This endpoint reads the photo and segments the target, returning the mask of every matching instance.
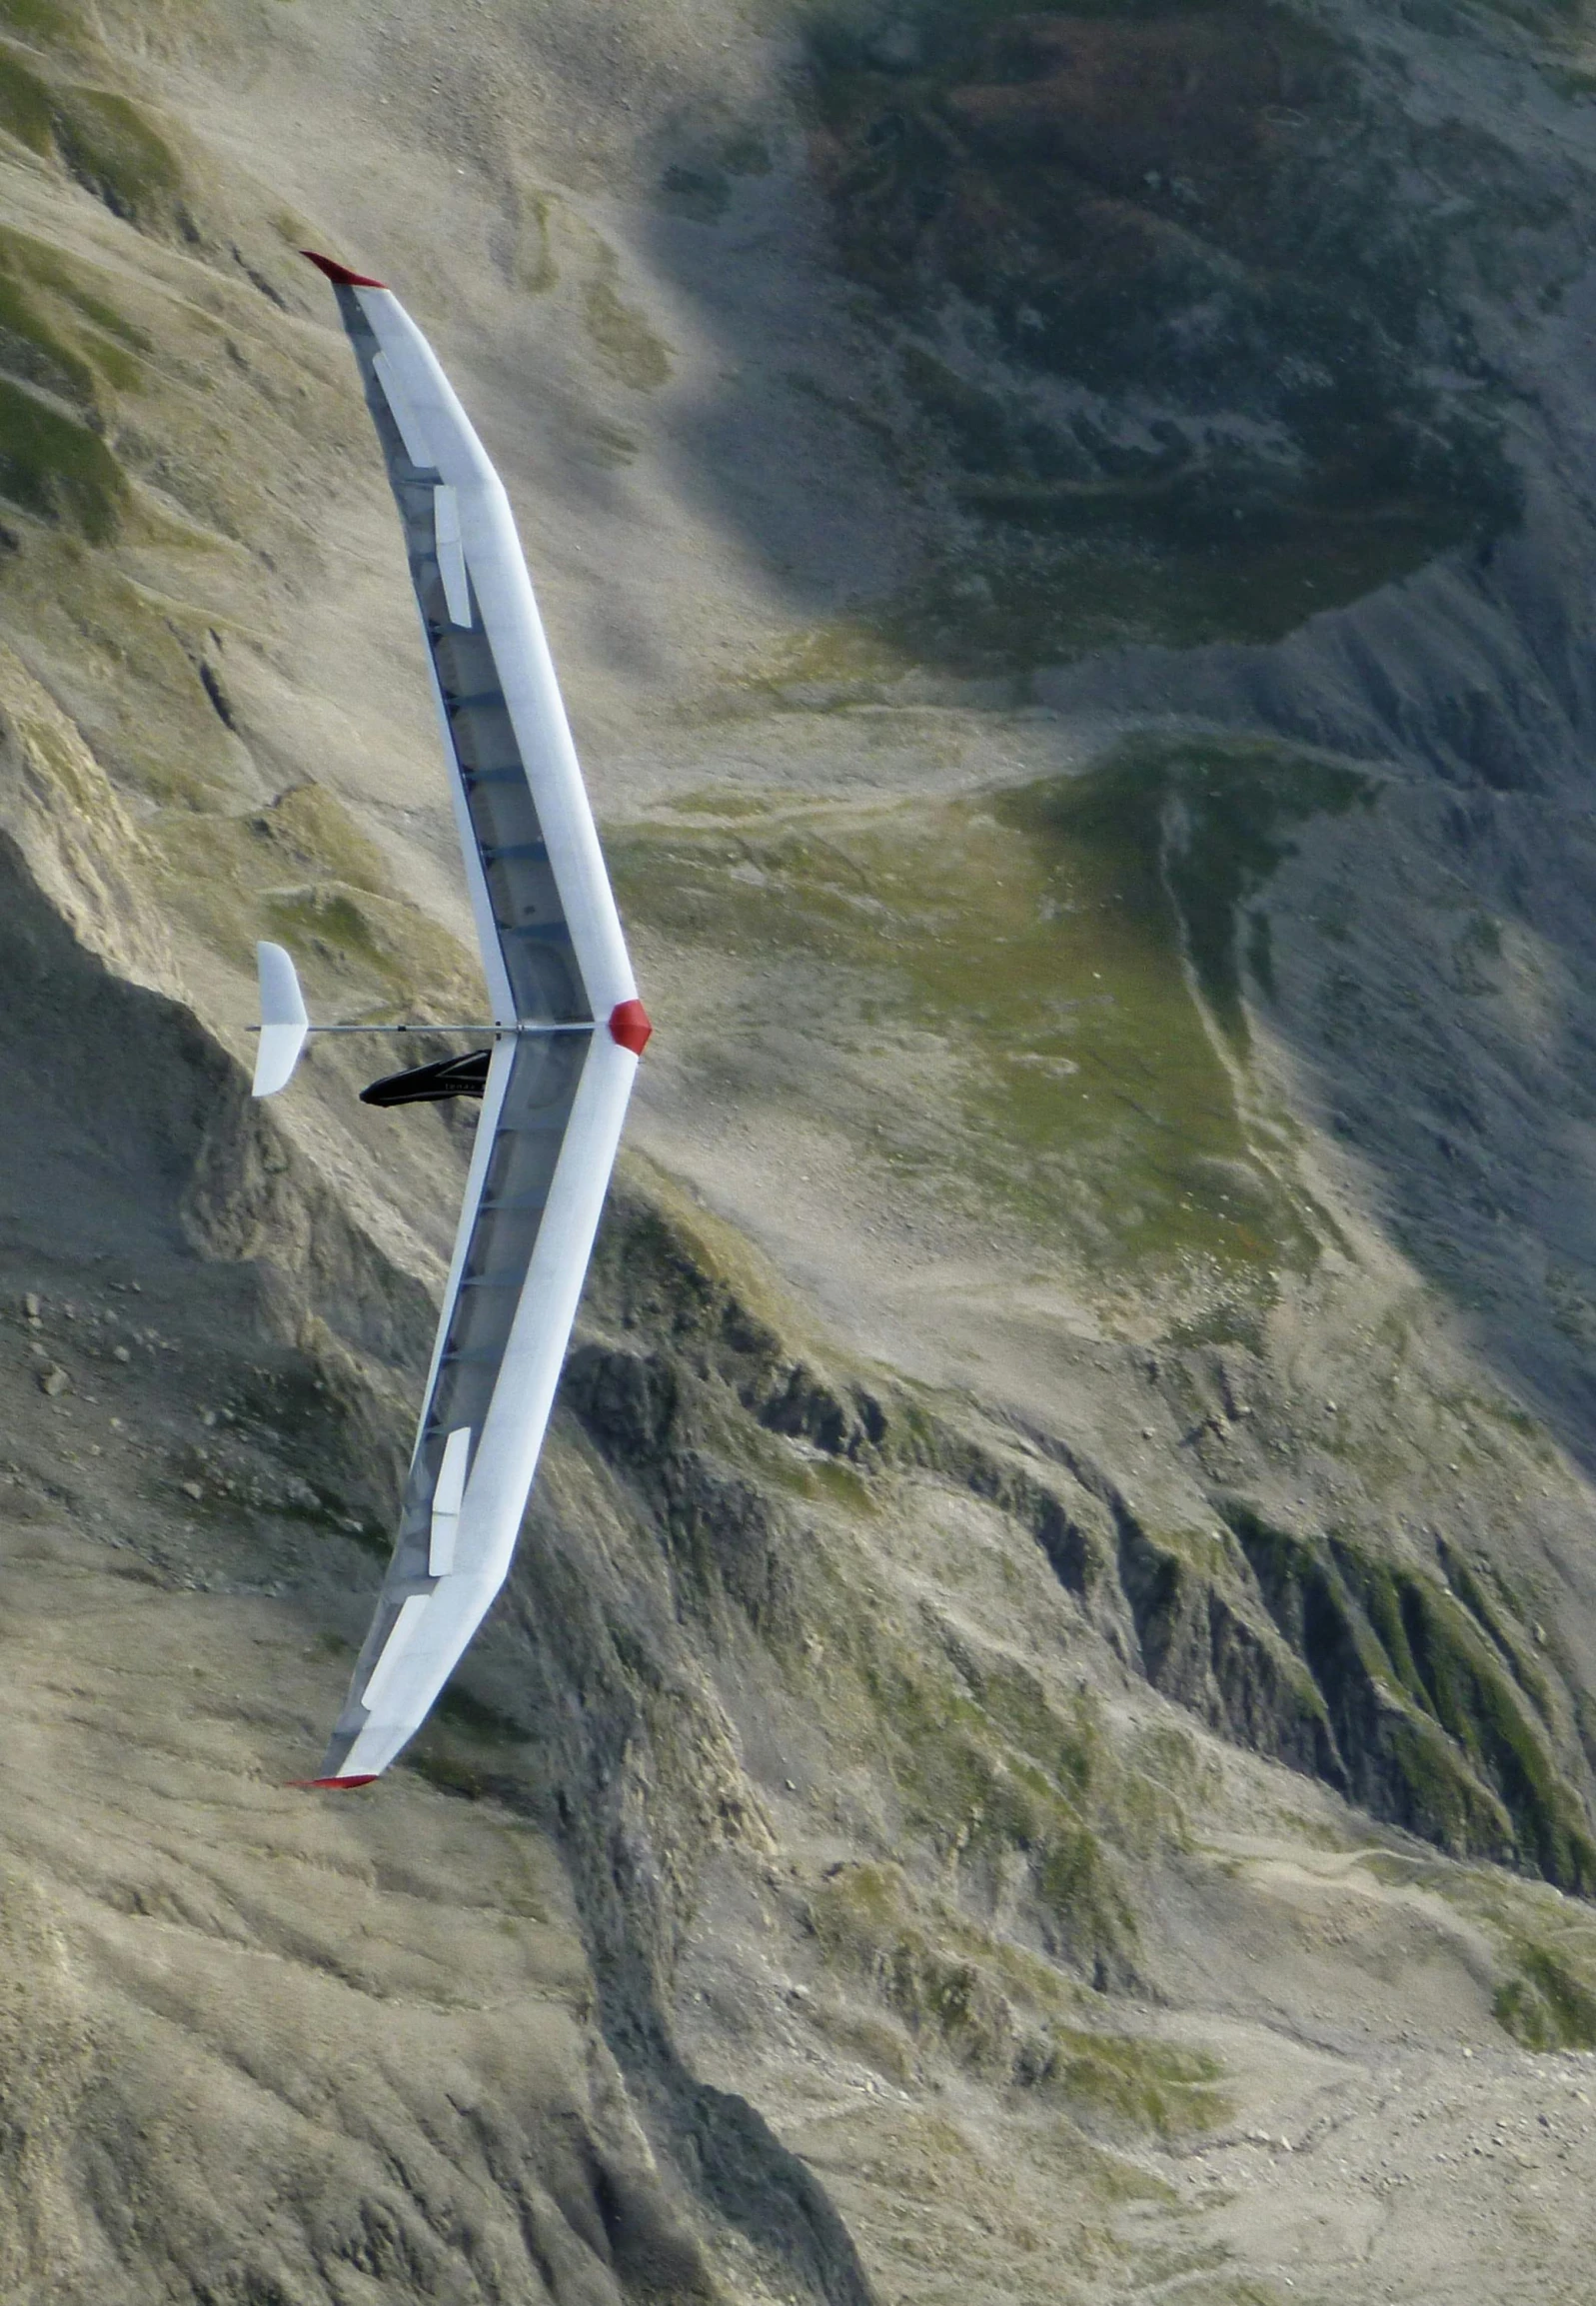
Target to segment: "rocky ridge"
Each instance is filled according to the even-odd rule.
[[[3,723],[6,1418],[12,2001],[4,2143],[13,2295],[230,2299],[992,2296],[1576,2296],[1595,2018],[1582,1351],[1583,652],[1561,602],[1581,561],[1581,72],[1574,35],[1503,19],[1372,29],[1352,12],[782,18],[482,15],[469,107],[429,19],[369,9],[311,29],[279,10],[54,11],[7,16]],[[606,1233],[515,1582],[470,1668],[382,1802],[315,1812],[284,1790],[336,1699],[381,1550],[465,1140],[447,1119],[378,1130],[319,1051],[292,1109],[252,1109],[242,1074],[250,942],[285,936],[328,1008],[446,1012],[473,983],[391,539],[341,348],[291,252],[309,220],[358,256],[383,224],[429,299],[523,500],[641,950],[670,1022]],[[431,246],[447,209],[462,252],[446,296]],[[341,103],[362,131],[318,142],[302,123]],[[749,432],[782,448],[750,494]]]

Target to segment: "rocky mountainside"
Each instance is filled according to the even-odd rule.
[[[1596,2159],[1596,1569],[1590,1373],[1596,1294],[1590,449],[1595,54],[1575,9],[1143,4],[419,0],[0,0],[0,1565],[1,2299],[81,2306],[365,2306],[366,2301],[1427,2302],[1583,2299]],[[255,938],[291,945],[322,1015],[442,1018],[482,998],[396,534],[343,339],[301,246],[324,245],[396,285],[456,373],[516,502],[658,1028],[514,1580],[429,1730],[380,1787],[333,1804],[288,1789],[320,1749],[381,1571],[472,1121],[361,1108],[359,1057],[324,1043],[270,1109],[246,1096]]]

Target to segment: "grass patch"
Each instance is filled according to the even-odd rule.
[[[391,894],[382,856],[325,789],[295,787],[270,809],[247,819],[206,807],[204,794],[191,796],[189,806],[168,808],[149,828],[180,906],[216,950],[248,968],[256,939],[267,936],[288,946],[305,972],[313,995],[362,1006],[369,1013],[481,1002],[472,965],[459,945],[415,906]]]
[[[365,893],[387,897],[393,894],[391,879],[379,849],[359,828],[345,807],[325,787],[306,782],[287,791],[266,811],[250,821],[250,832],[292,865],[318,872]]]
[[[1068,851],[1086,851],[1140,914],[1156,913],[1160,881],[1177,915],[1182,943],[1209,1009],[1244,1047],[1239,913],[1296,850],[1288,835],[1312,820],[1372,806],[1376,795],[1368,777],[1265,746],[1187,742],[1170,745],[1131,744],[1085,778],[1010,799],[1006,806],[1017,822]]]
[[[1246,1055],[1245,993],[1270,879],[1309,820],[1369,803],[1372,789],[1352,773],[1271,747],[1193,742],[1121,751],[1087,774],[994,797],[870,813],[810,811],[653,826],[616,837],[611,850],[625,905],[674,941],[780,976],[787,1024],[824,1038],[845,1069],[833,1095],[865,1122],[866,1153],[890,1187],[957,1203],[973,1222],[1014,1221],[1120,1287],[1159,1271],[1212,1312],[1230,1296],[1268,1295],[1279,1268],[1308,1269],[1317,1255],[1315,1220],[1272,1165],[1281,1150],[1240,1105],[1237,1070]],[[915,1095],[882,1101],[881,1080],[918,1079]]]
[[[127,511],[130,495],[128,481],[112,452],[93,430],[5,377],[0,377],[0,493],[20,508],[46,521],[70,526],[91,543],[105,543],[115,534]]]
[[[1167,2142],[1210,2131],[1231,2117],[1234,2107],[1219,2086],[1225,2069],[1211,2055],[1140,2037],[1059,2028],[1053,2034],[1053,2060],[1041,2079],[1045,2088],[1061,2097],[1085,2127],[1094,2121],[1109,2128],[1152,2133]]]
[[[56,76],[41,67],[41,58],[0,39],[0,129],[41,157],[56,156],[72,176],[119,217],[144,229],[183,224],[184,172],[174,150],[138,103],[118,91]],[[68,23],[60,11],[42,3],[31,6],[8,0],[0,13],[0,27],[58,46],[69,43]]]
[[[810,627],[784,641],[757,673],[752,684],[779,707],[823,710],[889,701],[893,686],[913,670],[917,657],[904,641],[890,642],[878,623],[860,619],[837,619]],[[770,805],[765,801],[749,799],[740,805],[746,814],[758,814]],[[720,814],[730,816],[738,810],[737,796],[726,795]],[[668,806],[691,812],[692,804],[682,801]]]
[[[179,159],[139,105],[118,93],[69,85],[54,92],[53,139],[68,170],[118,217],[146,229],[171,222],[181,200],[185,180]]]
[[[839,2048],[886,2077],[902,2089],[915,2080],[914,2062],[909,2044],[902,2033],[888,2022],[833,2005],[823,2006],[814,2013],[817,2024]]]
[[[53,301],[57,315],[64,311],[72,325],[88,327],[130,353],[147,353],[152,348],[148,333],[129,320],[84,278],[82,271],[48,244],[14,230],[0,228],[0,271],[12,284],[12,295],[24,289],[31,295],[39,292]]]
[[[342,979],[362,981],[379,1002],[404,1003],[426,982],[436,983],[442,967],[457,975],[463,958],[458,947],[416,909],[375,899],[367,892],[330,882],[299,891],[266,893],[261,902],[262,917],[276,940],[315,958]]]
[[[896,1867],[866,1864],[839,1869],[815,1891],[807,1911],[810,1928],[830,1964],[866,1980],[913,2038],[989,2081],[1013,2084],[1060,2102],[1083,2128],[1175,2139],[1210,2129],[1230,2115],[1230,2104],[1218,2087],[1223,2070],[1214,2058],[1155,2040],[1078,2024],[1079,1994],[1045,1964],[977,1927],[965,1915],[912,1891]]]
[[[935,2034],[966,2061],[1006,2075],[1017,2055],[1017,2012],[1056,2020],[1075,2014],[1079,1989],[1036,1957],[991,1935],[954,1908],[916,1895],[896,1865],[866,1863],[835,1868],[814,1892],[807,1910],[807,1924],[826,1958],[838,1968],[869,1977],[910,2032]]]
[[[1531,2050],[1596,2049],[1596,1920],[1588,1905],[1541,1884],[1517,1880],[1499,1871],[1455,1866],[1387,1850],[1361,1852],[1360,1861],[1381,1882],[1420,1888],[1440,1898],[1489,1936],[1502,1969],[1493,1997],[1494,2015],[1507,2033]]]
[[[91,414],[97,410],[99,395],[95,363],[49,328],[32,298],[13,274],[0,273],[0,362],[11,377],[49,393]],[[126,386],[138,383],[139,371],[120,346],[90,336],[89,340],[112,381]]]
[[[5,33],[42,46],[70,46],[84,41],[85,29],[82,10],[58,0],[0,0],[0,26]]]
[[[1523,1940],[1516,1949],[1516,1971],[1499,1985],[1493,1998],[1493,2013],[1506,2032],[1530,2050],[1596,2049],[1596,1990],[1556,1948]]]
[[[1114,1760],[1088,1697],[1068,1709],[1053,1703],[1032,1676],[1000,1659],[927,1655],[831,1624],[824,1627],[834,1677],[853,1676],[856,1702],[847,1705],[845,1686],[833,1686],[835,1732],[848,1719],[896,1791],[905,1841],[934,1852],[939,1865],[955,1867],[975,1899],[1011,1897],[1022,1884],[1034,1927],[1049,1953],[1100,1986],[1134,1978],[1138,1922],[1110,1848],[1146,1846],[1169,1836],[1176,1823],[1168,1796]]]
[[[619,382],[636,391],[655,391],[669,381],[672,371],[670,350],[638,309],[623,299],[617,284],[618,265],[613,252],[606,250],[600,267],[586,288],[583,304],[584,327],[601,365]]]
[[[1297,509],[1265,534],[1242,531],[1205,542],[1145,533],[1152,523],[1145,500],[1005,487],[959,489],[965,508],[979,516],[982,527],[955,549],[939,551],[909,585],[859,619],[859,645],[970,677],[1023,673],[1118,647],[1277,643],[1313,616],[1350,604],[1464,541],[1468,533],[1415,505],[1388,507],[1378,520],[1329,505]]]
[[[52,149],[54,110],[48,88],[35,70],[9,47],[0,47],[0,128],[37,155],[43,156]],[[10,21],[10,8],[0,15],[0,25]]]
[[[1581,1894],[1596,1888],[1596,1849],[1582,1801],[1564,1775],[1541,1714],[1548,1695],[1528,1639],[1471,1578],[1458,1574],[1451,1584],[1369,1551],[1344,1534],[1313,1541],[1270,1528],[1237,1500],[1226,1507],[1275,1623],[1314,1675],[1354,1799],[1454,1852],[1506,1859]]]
[[[26,235],[0,229],[0,492],[21,509],[97,544],[109,541],[127,516],[131,495],[128,479],[103,435],[119,394],[140,389],[147,340],[54,251]],[[4,88],[4,52],[0,50],[0,95]]]

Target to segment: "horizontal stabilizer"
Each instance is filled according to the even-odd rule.
[[[291,1079],[309,1030],[309,1020],[291,957],[281,946],[264,942],[257,945],[261,1014],[261,1029],[252,1093],[257,1099],[280,1093]]]

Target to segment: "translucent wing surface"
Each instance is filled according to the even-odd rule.
[[[420,1726],[507,1574],[538,1458],[635,1077],[642,1012],[541,623],[503,487],[425,339],[389,291],[315,258],[334,281],[398,504],[438,706],[451,788],[495,1020],[508,1031],[495,1048],[393,1558],[323,1768],[323,1782],[350,1783],[380,1773]]]
[[[504,489],[429,345],[390,291],[339,282],[337,292],[397,500],[438,699],[491,996],[500,1021],[607,1018],[637,993],[547,643]]]

